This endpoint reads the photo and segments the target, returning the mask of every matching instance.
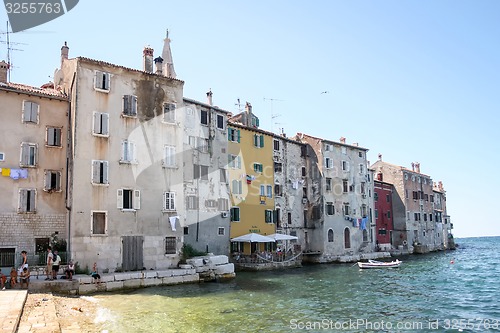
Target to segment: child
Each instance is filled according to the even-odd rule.
[[[97,282],[97,284],[100,284],[100,276],[97,272],[97,265],[98,264],[94,263],[92,271],[91,276],[92,277],[94,278],[94,282]]]
[[[18,275],[16,270],[13,266],[11,269],[10,276],[10,280],[11,288],[14,288],[16,286],[17,282],[17,277]]]
[[[20,287],[22,288],[24,283],[26,283],[26,288],[27,290],[29,286],[30,272],[26,267],[24,267],[22,272],[20,276]]]
[[[70,260],[68,264],[68,267],[65,272],[66,274],[66,278],[70,281],[72,281],[72,277],[74,273],[75,269],[75,266],[72,260]]]

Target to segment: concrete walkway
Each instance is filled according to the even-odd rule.
[[[12,333],[16,332],[22,314],[23,308],[27,298],[27,290],[4,290],[0,292],[0,333]]]

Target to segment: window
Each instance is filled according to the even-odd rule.
[[[229,209],[229,200],[225,198],[219,198],[218,201],[218,210],[223,212],[227,212]]]
[[[307,187],[305,186],[303,186],[303,198],[307,198]]]
[[[274,190],[275,196],[280,197],[282,196],[282,185],[278,184],[275,184],[274,186]]]
[[[329,229],[328,232],[328,242],[333,242],[334,240],[334,233],[332,229]]]
[[[118,209],[127,210],[136,210],[140,209],[140,191],[138,190],[126,189],[118,189],[117,192],[117,207]]]
[[[433,214],[431,213],[429,213],[429,221],[431,221],[432,223],[433,219]]]
[[[375,209],[375,218],[378,219],[379,214],[378,213],[378,209]]]
[[[289,212],[287,215],[288,224],[291,225],[292,223],[292,214]]]
[[[218,114],[217,117],[217,128],[220,129],[224,129],[224,116]]]
[[[220,236],[224,236],[225,234],[225,228],[223,227],[218,227],[218,235]]]
[[[331,146],[329,144],[325,144],[325,151],[331,151]]]
[[[365,182],[361,182],[360,185],[360,191],[363,196],[365,193],[365,188],[366,188],[365,184],[366,186]]]
[[[95,84],[94,86],[96,90],[100,90],[109,91],[110,85],[110,74],[105,72],[100,71],[96,71],[95,76]]]
[[[408,174],[406,173],[404,173],[404,179],[407,180],[408,180]]]
[[[264,146],[264,135],[259,135],[255,134],[254,137],[254,146],[259,148],[263,148]]]
[[[434,202],[434,195],[430,195],[430,202]]]
[[[420,221],[420,213],[414,213],[414,220],[416,221]]]
[[[265,212],[265,222],[268,223],[273,223],[273,210],[266,209]]]
[[[273,221],[278,225],[276,226],[281,227],[281,210],[280,208],[276,208],[273,212]]]
[[[239,130],[232,128],[228,128],[228,140],[232,142],[240,142],[240,130]]]
[[[273,186],[271,185],[266,185],[267,195],[268,198],[272,198],[273,196]]]
[[[108,184],[108,161],[97,160],[93,160],[92,163],[92,183],[95,184]]]
[[[167,123],[175,123],[176,117],[175,115],[176,105],[172,103],[164,103],[163,106],[163,121]]]
[[[278,140],[273,140],[273,148],[275,151],[279,151],[280,149],[280,141]]]
[[[205,199],[205,207],[208,208],[218,208],[218,201],[216,200],[211,199],[207,199],[206,201]]]
[[[38,124],[39,110],[39,105],[36,103],[28,101],[24,101],[23,103],[22,118],[22,122],[25,123],[33,123]]]
[[[233,155],[228,155],[229,161],[229,167],[235,169],[241,169],[241,156]]]
[[[209,167],[204,165],[200,165],[194,164],[194,179],[208,180]]]
[[[376,191],[374,194],[374,201],[378,201],[378,194]]]
[[[107,113],[94,112],[93,117],[93,134],[97,136],[108,136],[109,134],[109,114]]]
[[[344,230],[344,246],[346,249],[351,247],[350,236],[350,232],[349,228],[346,227]]]
[[[18,209],[20,213],[35,213],[36,211],[36,190],[34,189],[20,189],[19,192],[19,205]]]
[[[263,165],[259,163],[254,163],[253,165],[255,173],[256,172],[262,173],[263,171]]]
[[[302,167],[302,172],[301,175],[302,173],[302,177],[306,177],[306,167]]]
[[[391,197],[390,194],[387,194],[386,197],[386,202],[390,202],[391,201]]]
[[[334,213],[334,206],[332,202],[327,202],[327,215],[334,215],[335,211]]]
[[[333,168],[333,159],[327,157],[326,159],[325,157],[325,167],[328,169]]]
[[[163,162],[163,166],[168,168],[169,167],[175,167],[176,163],[175,158],[176,150],[175,146],[165,145],[165,157]]]
[[[132,163],[136,162],[136,144],[127,140],[123,140],[125,141],[122,141],[122,147],[120,163]]]
[[[282,172],[283,165],[284,164],[275,162],[274,165],[274,171],[277,172]]]
[[[417,200],[419,198],[419,194],[418,191],[413,191],[413,200]]]
[[[107,212],[103,211],[92,211],[91,232],[92,235],[103,235],[107,234]]]
[[[391,211],[387,211],[387,218],[390,219],[391,217]]]
[[[349,162],[347,161],[342,161],[342,170],[345,171],[349,171]]]
[[[132,117],[136,117],[137,115],[137,97],[132,95],[124,95],[123,98],[123,116]]]
[[[30,167],[36,167],[37,163],[37,145],[33,143],[22,143],[21,146],[21,159],[20,164],[21,166]]]
[[[429,195],[428,194],[424,194],[424,197],[425,201],[429,201]]]
[[[260,196],[264,196],[266,195],[265,192],[265,185],[260,185]]]
[[[360,151],[359,150],[358,155],[361,159],[363,157],[363,153]]]
[[[341,147],[341,150],[342,154],[347,154],[347,148],[345,147]]]
[[[189,195],[187,196],[186,197],[186,208],[189,210],[197,210],[199,207],[199,199],[197,196]]]
[[[226,170],[221,168],[220,171],[220,182],[223,183],[227,183],[227,175]]]
[[[348,180],[345,180],[344,178],[343,183],[343,193],[347,193],[348,191]]]
[[[426,223],[427,219],[427,215],[425,212],[423,215],[423,219]]]
[[[44,190],[50,192],[56,192],[61,191],[61,173],[60,171],[56,171],[46,170],[45,173],[45,181]]]
[[[343,214],[347,216],[350,215],[350,210],[349,203],[344,203],[343,206]]]
[[[234,180],[232,182],[232,194],[242,194],[242,181]]]
[[[230,210],[230,218],[232,222],[239,222],[240,220],[240,208],[238,207],[232,207]]]
[[[360,174],[364,174],[364,164],[359,164],[359,172]]]
[[[198,142],[197,147],[198,151],[202,152],[203,153],[208,153],[209,151],[209,139],[201,138],[203,137],[198,137],[197,139]]]
[[[332,178],[326,178],[326,191],[332,191]]]
[[[185,235],[189,235],[189,227],[184,227],[183,230],[183,234]]]
[[[16,254],[15,256],[16,249],[14,248],[0,248],[0,267],[12,267],[16,265],[15,262]],[[4,278],[4,276],[1,277]]]
[[[163,197],[163,210],[168,211],[175,211],[176,207],[175,202],[175,192],[164,192]]]
[[[165,240],[165,254],[176,254],[177,242],[176,237],[166,237]]]
[[[259,127],[259,119],[254,115],[252,115],[251,123],[253,127]]]
[[[206,110],[201,110],[201,115],[200,113],[201,119],[201,124],[206,125],[210,124],[209,123],[209,112]]]
[[[50,147],[61,147],[62,145],[61,136],[61,132],[62,132],[61,128],[49,127],[47,127],[46,132],[46,145]]]
[[[6,161],[5,160],[5,153],[1,152],[0,153],[0,162]]]

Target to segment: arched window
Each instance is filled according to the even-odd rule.
[[[329,229],[328,232],[328,242],[333,242],[334,240],[334,234],[332,229]]]
[[[346,249],[350,248],[351,247],[350,240],[350,232],[349,228],[346,227],[344,231],[344,245]]]

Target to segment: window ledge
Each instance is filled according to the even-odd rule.
[[[46,144],[45,147],[48,148],[57,148],[62,149],[62,144],[61,146],[51,145]]]
[[[51,193],[61,193],[62,191],[62,189],[54,190],[56,189],[45,189],[44,187],[43,191],[50,194]]]
[[[163,213],[176,213],[176,210],[167,210],[163,209],[162,212]]]
[[[99,88],[94,87],[95,92],[96,91],[105,93],[109,93],[110,90],[109,89],[105,89]]]
[[[178,166],[176,165],[171,165],[173,166],[167,165],[163,165],[161,166],[165,169],[178,169]]]
[[[94,186],[105,187],[109,187],[109,183],[103,184],[105,183],[95,183],[91,182],[92,185]]]
[[[35,211],[26,212],[22,211],[19,211],[18,214],[36,214],[37,213],[36,209]]]
[[[137,118],[137,114],[133,115],[129,115],[127,114],[121,113],[121,116],[124,118]]]
[[[135,212],[139,209],[120,208],[119,209],[123,212]]]
[[[26,165],[20,164],[20,167],[27,168],[37,168],[37,165]]]
[[[93,237],[106,237],[109,235],[105,234],[92,234],[91,232],[90,236]]]
[[[135,160],[133,161],[119,160],[119,164],[130,165],[135,165],[139,164],[138,161]]]
[[[92,135],[96,137],[107,138],[109,138],[109,134],[104,134],[94,133],[93,131]]]

